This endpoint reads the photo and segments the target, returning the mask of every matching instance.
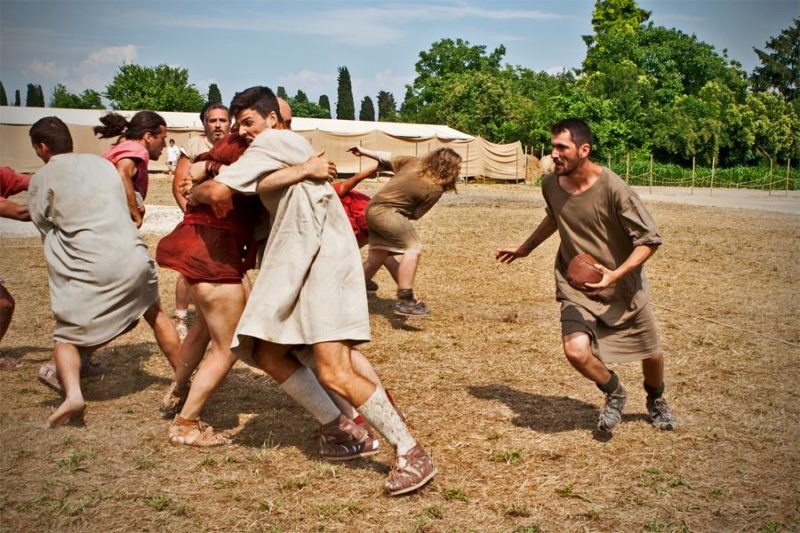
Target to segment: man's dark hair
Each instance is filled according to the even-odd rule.
[[[574,143],[578,147],[584,144],[588,144],[592,148],[593,144],[593,140],[591,131],[587,123],[581,119],[572,117],[559,121],[551,127],[551,134],[556,135],[565,131],[569,132]]]
[[[263,117],[267,117],[270,112],[274,111],[280,124],[284,121],[280,113],[278,101],[276,96],[270,88],[263,86],[255,86],[235,94],[231,102],[230,109],[230,114],[235,118],[243,111],[247,109],[253,109]]]
[[[167,122],[156,112],[146,110],[137,112],[128,122],[122,115],[115,113],[109,113],[101,117],[100,121],[104,126],[97,126],[93,128],[94,132],[102,138],[109,138],[115,136],[120,136],[119,141],[123,137],[130,140],[138,140],[143,138],[147,132],[155,136],[159,134],[161,127],[167,128]]]
[[[228,108],[224,104],[220,103],[211,103],[207,102],[203,107],[200,114],[201,123],[205,123],[206,115],[211,111],[217,109],[222,109],[231,116]]]
[[[45,144],[53,155],[73,152],[73,141],[69,130],[66,124],[58,118],[54,116],[40,118],[31,126],[29,133],[32,143],[37,144]]]

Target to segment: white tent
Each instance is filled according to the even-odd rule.
[[[341,174],[357,172],[363,162],[346,151],[349,146],[358,145],[366,148],[386,150],[403,155],[421,155],[442,146],[453,148],[463,157],[462,176],[483,176],[495,179],[522,180],[525,175],[525,159],[520,142],[504,145],[494,144],[443,125],[438,125],[322,119],[295,117],[292,122],[293,129],[308,139],[316,149],[326,149],[326,156],[335,162]],[[29,145],[28,128],[37,120],[46,116],[57,116],[69,126],[77,152],[103,153],[116,139],[101,140],[94,136],[91,128],[100,124],[99,119],[109,110],[85,110],[49,108],[14,107],[2,106],[0,110],[0,164],[14,168],[21,172],[33,172],[42,165]],[[192,136],[201,134],[203,130],[198,113],[159,112],[168,124],[168,137],[173,139],[181,146]],[[165,170],[166,150],[159,161],[151,163],[151,170]],[[136,111],[116,111],[129,119]]]

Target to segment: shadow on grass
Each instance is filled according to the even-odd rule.
[[[0,356],[1,356],[16,360],[18,364],[23,357],[36,355],[43,356],[32,361],[40,361],[48,359],[52,356],[53,346],[49,346],[20,346],[13,348],[0,348]]]
[[[243,367],[236,366],[230,373],[223,384],[211,399],[204,410],[203,419],[209,423],[217,430],[229,430],[239,427],[239,413],[255,413],[232,438],[233,442],[244,447],[259,449],[285,447],[295,447],[310,460],[315,461],[323,460],[319,453],[319,426],[309,414],[280,389],[270,377],[262,373],[255,373]],[[341,463],[344,467],[367,469],[387,474],[390,467],[369,459],[358,459]],[[382,440],[381,446],[388,445]]]
[[[387,320],[393,329],[414,332],[423,331],[423,328],[415,324],[422,324],[429,319],[422,317],[418,318],[398,316],[394,314],[394,309],[395,299],[390,299],[382,298],[375,293],[369,291],[368,296],[368,303],[370,312],[384,316]]]
[[[609,435],[599,434],[595,431],[600,404],[592,404],[565,396],[550,396],[516,390],[506,385],[475,385],[468,387],[469,394],[480,399],[501,401],[514,411],[515,416],[512,422],[515,426],[528,428],[534,431],[544,433],[555,433],[579,429],[593,431],[597,440],[608,440]],[[622,423],[648,419],[645,414],[623,414]]]
[[[156,343],[152,342],[143,342],[139,343],[102,348],[92,355],[92,360],[99,363],[106,369],[102,374],[81,378],[81,388],[85,399],[89,401],[105,401],[125,397],[142,391],[155,384],[165,389],[170,381],[169,377],[152,375],[142,367],[142,362],[152,357],[160,358],[164,357]]]

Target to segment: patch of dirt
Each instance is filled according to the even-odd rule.
[[[666,242],[647,265],[667,366],[667,397],[679,417],[678,431],[660,434],[646,422],[640,369],[634,363],[615,367],[630,393],[624,421],[609,441],[594,440],[592,430],[602,398],[595,386],[575,373],[562,354],[551,267],[558,239],[551,239],[530,257],[506,266],[493,261],[496,247],[521,243],[540,219],[544,206],[535,188],[470,184],[457,196],[449,195],[417,224],[425,246],[415,290],[433,310],[431,320],[400,320],[391,315],[395,289],[386,271],[378,272],[379,291],[369,299],[374,340],[363,348],[408,417],[412,432],[432,453],[440,472],[429,487],[412,496],[391,500],[380,492],[393,458],[384,442],[380,454],[370,459],[332,465],[318,459],[315,423],[265,376],[238,363],[206,409],[205,418],[218,429],[234,432],[232,446],[203,450],[173,447],[166,440],[169,422],[159,417],[158,402],[168,383],[168,366],[144,323],[94,356],[110,370],[105,376],[85,379],[86,428],[41,429],[59,397],[36,382],[36,368],[51,357],[52,341],[46,266],[38,238],[4,236],[0,271],[18,304],[1,353],[18,363],[15,371],[0,371],[0,503],[3,527],[13,531],[54,530],[255,530],[520,531],[759,530],[800,529],[800,411],[794,378],[800,354],[799,217],[775,212],[649,203]],[[171,313],[175,273],[160,269],[161,299]],[[166,180],[155,180],[167,209]],[[147,233],[145,238],[152,251],[159,236]]]

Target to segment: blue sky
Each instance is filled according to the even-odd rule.
[[[357,110],[362,96],[375,97],[379,89],[393,92],[398,103],[402,102],[405,84],[412,82],[419,53],[441,38],[461,38],[491,50],[502,43],[507,48],[505,62],[537,70],[555,71],[579,67],[586,51],[581,36],[591,32],[592,0],[550,1],[436,1],[418,2],[360,1],[168,1],[0,1],[0,77],[11,100],[15,89],[20,89],[24,103],[26,83],[42,84],[48,101],[53,85],[62,81],[73,93],[88,88],[102,91],[123,61],[152,66],[163,63],[188,68],[191,82],[204,94],[212,81],[219,85],[225,103],[235,92],[253,85],[284,86],[291,96],[300,88],[313,100],[326,93],[335,106],[337,67],[346,65],[351,73]],[[799,0],[639,0],[639,6],[652,12],[651,19],[657,25],[677,28],[714,46],[720,52],[723,48],[749,72],[758,64],[753,47],[763,48],[767,40],[789,26],[800,13]]]

